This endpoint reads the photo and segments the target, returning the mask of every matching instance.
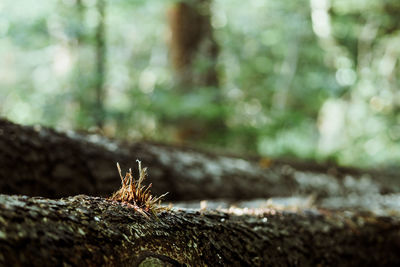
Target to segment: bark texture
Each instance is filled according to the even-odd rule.
[[[149,177],[147,181],[153,183],[153,192],[158,195],[169,191],[168,200],[214,199],[233,199],[233,200],[290,196],[295,195],[314,195],[316,199],[353,195],[386,194],[400,192],[399,172],[368,171],[325,165],[284,161],[276,161],[265,158],[243,158],[227,155],[210,153],[190,148],[143,142],[123,144],[94,135],[85,136],[72,132],[61,133],[44,127],[21,126],[0,118],[0,193],[50,197],[61,197],[80,194],[107,196],[119,188],[120,182],[115,163],[119,162],[123,170],[136,166],[135,159],[141,159],[143,165],[148,167]]]
[[[368,214],[359,214],[312,210],[295,213],[281,212],[266,209],[248,212],[241,211],[240,216],[231,211],[204,211],[180,210],[164,211],[155,218],[147,219],[128,206],[98,197],[78,196],[56,200],[15,196],[0,195],[0,264],[4,266],[69,266],[73,265],[86,266],[159,266],[219,266],[223,265],[236,266],[375,266],[395,266],[400,264],[400,222],[398,217],[379,217]]]

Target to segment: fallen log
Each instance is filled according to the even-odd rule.
[[[127,205],[98,197],[78,196],[55,200],[38,197],[0,195],[0,265],[5,266],[144,266],[202,266],[206,265],[215,266],[229,265],[238,266],[395,266],[400,264],[400,217],[375,216],[369,213],[360,214],[347,212],[334,212],[326,210],[307,210],[295,213],[268,209],[259,210],[233,209],[219,211],[197,210],[166,210],[159,213],[156,217],[146,218]]]
[[[159,195],[167,191],[169,200],[212,199],[220,198],[237,200],[244,199],[263,198],[313,194],[317,199],[332,196],[346,196],[350,193],[354,195],[400,193],[400,180],[397,172],[366,171],[329,165],[274,160],[256,157],[242,157],[206,152],[196,149],[145,142],[126,144],[110,140],[94,135],[84,136],[71,131],[63,133],[44,127],[18,125],[0,118],[0,193],[50,197],[54,198],[80,194],[108,196],[119,186],[119,180],[116,174],[116,162],[120,163],[123,169],[133,167],[137,158],[142,159],[144,166],[149,166],[149,182],[153,182],[153,192]]]

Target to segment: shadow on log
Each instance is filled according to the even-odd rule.
[[[5,266],[53,266],[57,265],[70,266],[135,266],[149,264],[153,266],[220,266],[224,265],[245,266],[395,266],[400,264],[400,221],[395,218],[373,216],[375,215],[312,210],[294,213],[271,210],[212,211],[200,210],[173,210],[161,212],[158,216],[147,219],[128,206],[98,197],[90,197],[82,195],[58,200],[0,195],[0,265]]]

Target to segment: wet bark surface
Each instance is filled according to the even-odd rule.
[[[241,209],[219,210],[167,210],[159,213],[157,217],[146,218],[129,206],[98,197],[90,197],[82,195],[56,200],[18,196],[0,195],[0,265],[17,266],[31,265],[38,266],[68,266],[72,265],[87,266],[145,266],[151,264],[158,266],[202,266],[207,264],[214,266],[228,265],[237,266],[293,266],[394,266],[400,264],[400,223],[399,218],[346,212],[333,212],[326,210],[305,210],[301,212],[278,212],[272,209],[245,210]]]
[[[399,193],[400,189],[400,179],[397,171],[369,171],[312,163],[273,160],[265,158],[245,157],[211,153],[191,148],[144,142],[129,144],[123,144],[94,135],[86,136],[71,132],[62,133],[42,127],[21,126],[0,118],[0,193],[52,197],[61,197],[80,194],[107,196],[118,189],[120,183],[115,163],[119,162],[123,170],[131,167],[135,169],[137,159],[142,160],[143,166],[147,166],[149,175],[148,182],[153,182],[153,193],[160,194],[170,191],[169,200],[214,199],[229,199],[233,200],[290,196],[295,195],[314,195],[317,199],[346,196],[350,193],[354,195]]]

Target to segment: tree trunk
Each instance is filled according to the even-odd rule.
[[[142,160],[142,165],[148,167],[148,181],[153,183],[153,192],[158,195],[169,191],[169,200],[212,199],[231,199],[235,200],[260,198],[313,195],[317,199],[332,196],[337,197],[341,196],[396,193],[400,192],[400,179],[398,179],[398,172],[368,171],[319,164],[272,160],[265,158],[241,158],[234,156],[210,153],[190,148],[163,145],[145,142],[139,142],[131,144],[123,144],[96,136],[85,136],[72,132],[62,133],[43,127],[21,126],[0,118],[0,193],[52,197],[61,197],[79,194],[85,194],[101,196],[108,196],[119,187],[120,181],[115,163],[119,162],[123,170],[136,166],[136,159]]]
[[[267,209],[249,212],[241,209],[242,215],[235,215],[239,210],[212,211],[168,210],[161,212],[158,216],[147,219],[126,205],[96,197],[78,196],[58,200],[0,195],[0,264],[4,266],[101,266],[195,266],[219,266],[223,265],[238,266],[395,266],[400,264],[400,221],[395,218],[356,214],[313,210],[301,213],[279,212]]]
[[[196,0],[190,2],[186,1],[178,2],[169,10],[169,24],[171,33],[170,46],[172,64],[173,64],[180,89],[186,92],[190,91],[193,87],[206,86],[218,87],[219,83],[216,68],[216,61],[218,54],[218,46],[213,36],[211,21],[210,0]],[[200,67],[195,65],[203,65]]]
[[[96,99],[95,103],[94,116],[97,127],[102,128],[104,123],[104,94],[105,96],[104,82],[106,75],[105,71],[106,57],[105,22],[105,16],[106,6],[105,0],[97,0],[97,10],[99,15],[99,19],[96,31],[95,39],[96,47],[96,64],[95,93]]]
[[[168,12],[169,25],[171,36],[169,44],[171,62],[175,73],[177,93],[181,94],[183,103],[188,95],[200,95],[202,90],[212,95],[211,100],[217,108],[223,106],[221,94],[219,90],[219,82],[217,68],[217,60],[219,49],[214,37],[211,22],[211,9],[210,11],[211,0],[197,0],[193,1],[177,1]],[[172,126],[171,134],[174,141],[179,143],[194,142],[200,142],[203,140],[222,140],[226,132],[226,125],[222,107],[218,116],[203,118],[199,112],[187,112],[178,116],[170,118],[163,118],[163,122],[168,126]]]

